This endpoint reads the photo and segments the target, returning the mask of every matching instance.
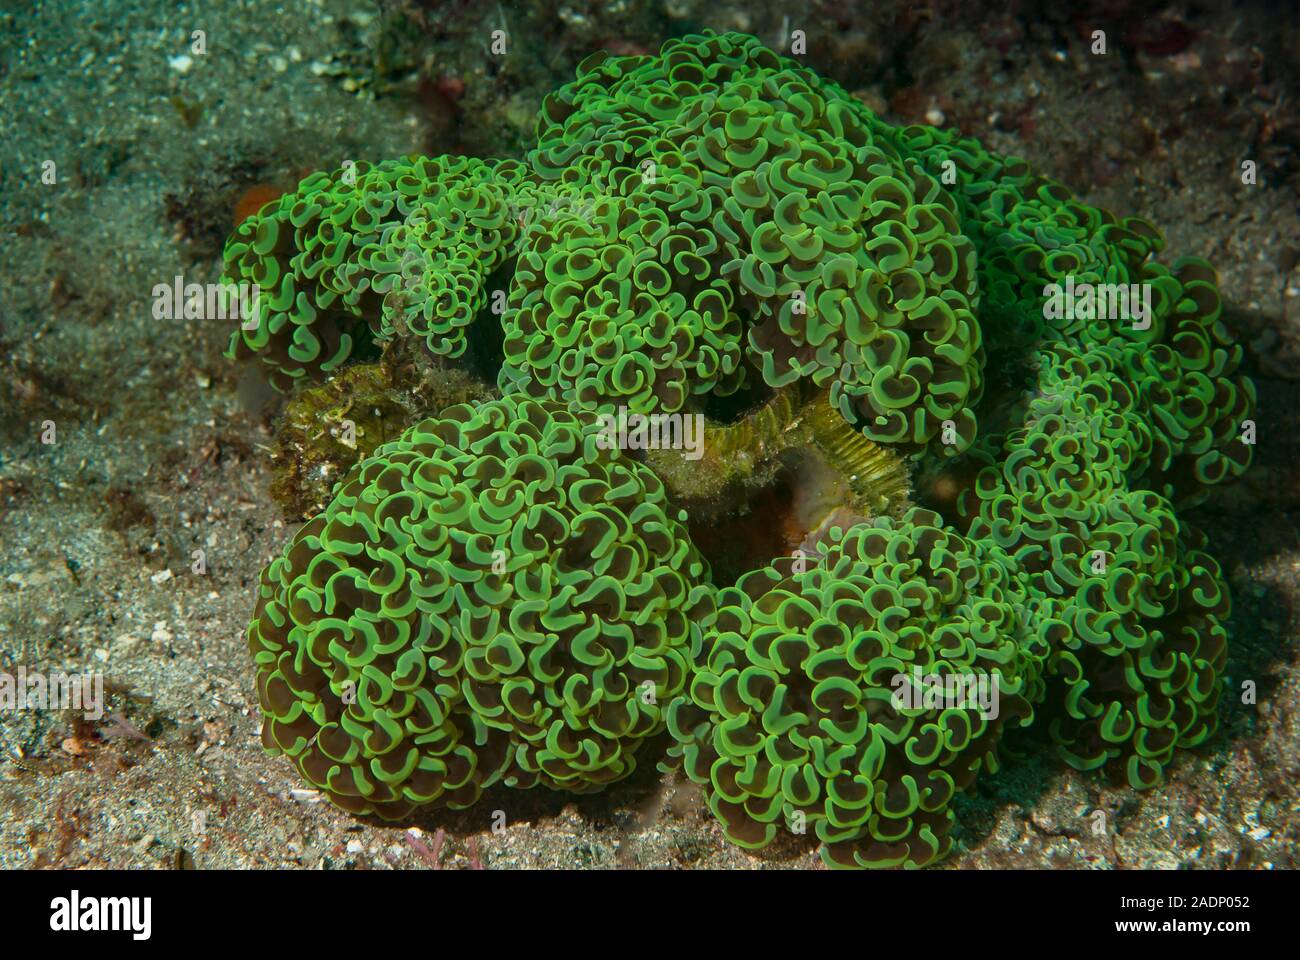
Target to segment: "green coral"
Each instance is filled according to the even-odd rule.
[[[504,315],[501,388],[574,401],[593,410],[623,403],[636,412],[671,412],[734,392],[751,376],[776,389],[803,378],[832,390],[832,402],[872,440],[922,448],[950,421],[956,434],[937,449],[957,453],[973,440],[983,365],[974,247],[958,228],[958,205],[937,179],[872,128],[874,117],[843,91],[749,38],[727,35],[670,41],[659,58],[593,56],[581,65],[578,79],[546,98],[538,124],[538,145],[524,162],[415,158],[314,177],[240,227],[226,249],[226,279],[256,282],[263,295],[255,327],[234,335],[233,355],[261,354],[281,387],[308,373],[330,372],[346,359],[358,338],[414,335],[435,355],[454,359],[465,350],[465,332],[485,303],[486,276],[508,259],[517,258]]]
[[[1020,634],[1025,593],[1002,551],[947,530],[934,512],[914,508],[898,523],[887,518],[832,532],[824,553],[800,571],[801,561],[786,557],[742,577],[736,586],[720,591],[719,613],[688,695],[670,706],[669,722],[686,775],[705,786],[709,804],[731,841],[753,849],[769,844],[780,829],[806,830],[822,841],[822,856],[831,866],[923,866],[945,855],[951,846],[952,798],[982,771],[998,769],[996,746],[1006,724],[1025,725],[1033,719],[1032,701],[1040,699],[1045,646]],[[996,712],[971,704],[938,707],[894,697],[913,670],[925,675],[981,678],[998,692]]]
[[[664,728],[664,707],[683,688],[714,603],[705,567],[654,474],[633,460],[599,449],[597,422],[554,402],[506,397],[474,406],[460,405],[419,423],[352,469],[326,510],[308,522],[263,573],[248,643],[257,671],[265,747],[292,758],[303,776],[346,810],[398,819],[423,803],[465,807],[496,781],[520,788],[540,784],[581,792],[621,778],[634,770],[636,746]]]
[[[502,389],[519,389],[532,395],[571,399],[590,410],[620,402],[635,412],[676,412],[699,393],[732,393],[743,381],[740,354],[741,324],[729,286],[715,276],[707,254],[716,244],[706,231],[632,195],[625,198],[601,197],[544,211],[530,222],[523,240],[504,319]]]
[[[232,336],[229,357],[259,356],[275,386],[286,389],[303,376],[331,373],[371,339],[386,341],[398,336],[418,339],[435,356],[455,359],[466,351],[466,330],[487,302],[486,279],[507,257],[520,228],[513,211],[526,172],[518,162],[449,157],[411,157],[372,166],[362,160],[329,174],[320,171],[303,180],[295,193],[286,194],[240,224],[225,246],[225,282],[252,284],[258,291],[256,311]]]
[[[955,452],[974,436],[973,406],[980,396],[982,359],[973,245],[957,229],[957,206],[935,178],[871,129],[869,112],[838,88],[747,37],[724,35],[668,41],[658,57],[591,56],[580,67],[577,79],[546,98],[538,125],[538,146],[526,159],[542,182],[591,184],[618,225],[618,245],[607,228],[583,262],[576,283],[600,289],[626,319],[601,325],[585,343],[570,334],[574,298],[592,308],[580,285],[526,298],[504,317],[508,347],[502,385],[519,382],[592,405],[630,396],[644,409],[677,409],[694,393],[727,393],[747,371],[736,363],[742,332],[749,366],[773,389],[806,377],[832,389],[832,401],[874,441],[924,446],[948,419],[958,424]],[[702,362],[702,376],[682,384],[682,374]],[[646,264],[648,283],[635,276],[635,265]],[[672,370],[668,384],[649,368]]]
[[[1152,352],[1142,345],[1113,343],[1084,350],[1059,345],[1044,355],[1038,393],[1027,402],[1022,424],[986,456],[991,460],[959,502],[959,514],[970,517],[968,535],[1007,550],[1024,573],[1035,607],[1028,626],[1053,651],[1049,674],[1059,681],[1062,712],[1050,725],[1062,757],[1082,770],[1106,766],[1138,788],[1154,785],[1177,748],[1200,745],[1213,731],[1226,653],[1227,589],[1216,562],[1201,550],[1202,535],[1178,521],[1168,500],[1153,491],[1136,488],[1132,480],[1148,473],[1163,421],[1150,410],[1152,391],[1122,374],[1142,368],[1139,358]]]
[[[887,125],[840,88],[750,38],[728,33],[669,40],[657,56],[593,56],[541,106],[536,145],[521,162],[415,158],[314,176],[240,227],[226,248],[226,279],[252,281],[263,292],[255,324],[233,336],[232,355],[258,354],[279,387],[332,371],[372,340],[413,360],[451,361],[501,337],[500,399],[452,408],[363,459],[264,575],[249,641],[258,669],[266,741],[345,808],[399,817],[423,802],[467,806],[491,783],[589,791],[628,774],[638,745],[667,726],[678,760],[734,842],[757,849],[786,828],[808,830],[832,866],[928,865],[950,851],[954,796],[996,765],[1003,732],[1042,717],[1064,760],[1150,788],[1181,750],[1213,734],[1226,654],[1228,590],[1202,536],[1174,512],[1247,469],[1252,451],[1240,434],[1256,403],[1209,264],[1196,258],[1156,263],[1165,241],[1151,224],[1086,205],[1060,184],[951,131]],[[763,404],[727,428],[712,420],[704,448],[715,486],[817,442],[829,462],[853,464],[848,489],[879,459],[906,491],[899,457],[942,459],[954,505],[829,530],[814,556],[774,560],[717,590],[660,481],[644,463],[601,449],[597,412],[702,412],[738,392]],[[894,676],[921,673],[998,681],[999,711],[894,702]],[[1148,289],[1150,312],[1130,318],[1052,309],[1054,284]]]
[[[1165,246],[1159,230],[1140,218],[1117,219],[1112,213],[1080,203],[1064,185],[1032,173],[1024,160],[990,154],[974,139],[930,127],[912,126],[891,133],[901,150],[913,153],[933,175],[948,179],[962,211],[961,228],[977,245],[980,295],[979,321],[992,354],[989,363],[1002,376],[1013,380],[1028,358],[1038,367],[1044,351],[1057,343],[1081,348],[1133,345],[1115,374],[1134,384],[1143,415],[1150,420],[1153,449],[1130,481],[1188,505],[1204,498],[1206,487],[1240,476],[1250,463],[1251,449],[1240,441],[1241,424],[1252,415],[1256,398],[1252,382],[1238,373],[1242,350],[1224,325],[1216,273],[1204,259],[1185,257],[1168,267],[1149,259]],[[1076,286],[1106,284],[1127,288],[1150,287],[1150,316],[1114,318],[1083,310],[1055,317],[1048,308],[1049,288],[1070,279]]]

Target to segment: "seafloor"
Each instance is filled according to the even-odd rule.
[[[1205,750],[1183,757],[1162,787],[1141,795],[1042,758],[1012,762],[961,802],[954,867],[1295,867],[1300,849],[1300,667],[1297,642],[1300,379],[1300,121],[1296,109],[1300,30],[1294,5],[890,2],[873,3],[689,0],[529,3],[308,0],[295,3],[53,0],[0,8],[0,668],[103,672],[111,695],[108,717],[91,725],[68,713],[0,713],[0,864],[9,867],[817,867],[813,845],[779,844],[756,858],[727,843],[694,788],[656,773],[650,754],[633,780],[579,801],[546,791],[492,793],[470,812],[422,817],[423,836],[346,816],[301,787],[289,762],[262,756],[252,675],[243,640],[257,573],[293,532],[268,494],[268,452],[279,407],[254,374],[223,359],[224,324],[152,318],[150,290],[175,276],[213,281],[239,199],[256,185],[289,186],[300,172],[413,152],[512,155],[527,141],[538,101],[593,49],[638,52],[700,27],[747,30],[775,45],[788,28],[808,32],[807,63],[844,84],[891,121],[953,125],[1069,184],[1088,202],[1159,223],[1171,251],[1212,260],[1260,393],[1257,459],[1247,478],[1188,516],[1206,530],[1232,584],[1235,612],[1221,731]],[[483,52],[493,28],[521,39],[501,64]],[[1108,31],[1108,55],[1089,54],[1092,30]],[[208,54],[187,55],[193,30],[206,30]],[[1258,184],[1242,185],[1240,163],[1257,161]],[[1233,695],[1247,679],[1258,684],[1257,704]],[[191,573],[192,552],[206,550],[207,574]],[[57,425],[57,444],[39,442],[44,421]],[[56,163],[57,183],[41,183],[44,161]],[[1100,836],[1085,814],[1108,812]],[[490,829],[496,809],[507,814],[504,831]]]

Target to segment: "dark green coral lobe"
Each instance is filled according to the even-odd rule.
[[[554,401],[508,398],[448,408],[440,417],[421,421],[354,467],[325,511],[307,523],[262,574],[258,605],[247,639],[257,670],[265,747],[292,758],[304,777],[347,810],[398,819],[423,803],[465,807],[496,781],[523,788],[539,783],[576,792],[596,789],[633,771],[637,746],[664,727],[664,708],[686,683],[714,604],[706,565],[694,550],[656,477],[637,461],[599,449],[595,419]]]

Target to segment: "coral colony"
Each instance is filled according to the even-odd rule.
[[[1250,464],[1254,391],[1223,322],[1214,269],[1201,260],[1154,261],[1164,241],[1153,225],[1081,204],[1065,187],[948,130],[887,125],[836,85],[741,34],[672,39],[654,56],[593,55],[541,105],[535,147],[520,161],[414,157],[314,174],[240,225],[225,247],[226,281],[257,287],[257,317],[233,333],[231,357],[256,357],[279,388],[347,373],[345,361],[401,354],[428,377],[466,366],[484,341],[502,356],[495,394],[434,409],[388,442],[361,443],[322,508],[263,572],[248,638],[265,718],[263,740],[344,810],[396,819],[427,803],[466,808],[490,785],[598,791],[634,770],[646,741],[667,730],[671,747],[653,761],[698,783],[731,842],[758,849],[785,831],[815,836],[827,864],[846,867],[925,866],[950,853],[954,796],[997,768],[1002,735],[1038,722],[1067,763],[1149,789],[1178,753],[1213,734],[1226,652],[1227,587],[1200,534],[1175,513]],[[724,462],[710,517],[769,478],[759,463],[807,456],[843,495],[791,555],[749,557],[748,572],[719,578],[694,542],[688,476]],[[662,469],[627,428],[676,415],[666,432],[699,461]],[[773,525],[761,510],[738,511],[741,524]]]

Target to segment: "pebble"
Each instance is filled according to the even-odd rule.
[[[193,59],[187,54],[180,55],[168,58],[169,66],[174,70],[182,74],[188,73],[193,65]]]
[[[142,645],[142,641],[133,635],[129,634],[123,634],[114,639],[113,645],[117,647],[124,656],[130,656],[137,652]]]
[[[154,584],[160,584],[172,579],[172,573],[170,569],[166,569],[154,574],[150,578]]]

